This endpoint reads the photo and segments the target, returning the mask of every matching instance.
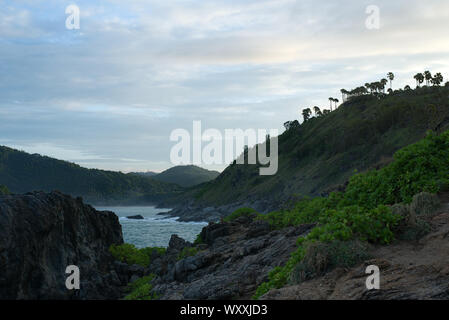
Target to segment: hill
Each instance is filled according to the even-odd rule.
[[[194,188],[183,196],[183,200],[189,201],[192,207],[222,206],[232,203],[251,205],[255,203],[261,206],[255,209],[268,211],[275,209],[294,195],[305,196],[325,195],[334,190],[343,188],[349,177],[356,171],[362,172],[369,169],[382,167],[390,162],[395,151],[424,137],[427,130],[443,130],[449,127],[449,86],[443,87],[424,87],[413,90],[399,90],[386,95],[364,95],[353,97],[345,102],[335,111],[308,120],[301,124],[297,121],[289,122],[288,129],[279,136],[279,168],[277,174],[272,176],[259,176],[258,165],[231,165],[214,180]]]
[[[128,174],[133,175],[137,175],[147,177],[152,177],[158,174],[158,173],[150,171],[146,171],[148,172],[131,172]]]
[[[57,190],[75,196],[81,196],[88,202],[98,204],[121,203],[125,204],[154,203],[170,195],[175,194],[181,190],[179,186],[135,175],[129,175],[118,172],[106,171],[95,169],[87,169],[73,163],[59,160],[37,154],[30,154],[0,145],[0,185],[4,185],[13,193],[23,193],[33,191],[50,191]]]
[[[191,187],[206,182],[210,181],[216,178],[220,173],[216,171],[207,170],[193,165],[189,165],[185,166],[177,166],[173,167],[151,177],[155,180],[170,183],[174,183],[179,185],[183,187]]]

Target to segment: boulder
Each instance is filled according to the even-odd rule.
[[[23,195],[0,195],[0,299],[115,299],[121,296],[120,288],[127,279],[115,271],[113,258],[108,250],[111,244],[123,244],[122,231],[117,217],[114,213],[106,211],[100,212],[78,200],[55,191],[51,193],[36,192]],[[65,272],[68,265],[78,266],[80,271],[80,290],[67,290],[65,283],[68,276]]]

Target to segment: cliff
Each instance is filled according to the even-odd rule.
[[[49,193],[36,192],[23,195],[0,195],[0,299],[114,299],[121,295],[120,289],[129,279],[124,277],[120,278],[115,270],[116,266],[108,250],[110,245],[123,243],[121,227],[115,214],[111,212],[99,212],[90,206],[84,204],[80,198],[75,199],[57,192]],[[64,284],[68,276],[65,272],[67,265],[77,265],[80,270],[80,290],[68,290]]]

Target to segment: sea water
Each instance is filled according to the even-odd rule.
[[[137,248],[150,247],[167,247],[172,234],[176,234],[187,241],[193,242],[202,229],[208,223],[202,222],[180,222],[175,218],[169,217],[162,215],[158,215],[158,213],[171,211],[168,209],[161,209],[150,206],[136,206],[132,207],[97,207],[96,210],[106,210],[114,212],[119,218],[119,221],[122,227],[124,242],[134,244]],[[145,218],[142,220],[127,219],[127,216],[133,216],[140,215]]]

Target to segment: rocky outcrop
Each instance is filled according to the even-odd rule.
[[[307,233],[311,229],[312,225],[290,228],[280,231],[272,231],[266,222],[253,220],[253,217],[243,216],[231,222],[211,223],[203,229],[201,236],[203,243],[194,246],[176,236],[172,237],[166,255],[152,262],[149,268],[159,276],[153,281],[154,291],[163,299],[247,299],[251,297],[258,285],[267,279],[268,272],[275,267],[285,263],[296,246],[296,241],[299,235]],[[187,248],[195,254],[179,260],[181,252]]]
[[[142,220],[145,218],[141,215],[131,215],[133,216],[129,216],[125,217],[128,219],[137,220]]]
[[[159,214],[166,216],[177,217],[179,221],[213,222],[217,222],[222,218],[227,216],[239,208],[248,207],[253,209],[261,213],[266,213],[276,209],[280,206],[273,201],[263,200],[265,201],[259,200],[249,201],[243,202],[238,202],[220,206],[206,206],[198,205],[191,201],[177,206],[169,212],[164,212]]]
[[[129,281],[129,268],[114,261],[108,250],[111,244],[123,244],[121,227],[116,215],[111,212],[100,212],[82,202],[80,198],[75,199],[57,192],[49,193],[36,192],[23,195],[0,195],[0,299],[115,299],[122,295],[120,288]],[[65,272],[67,265],[77,265],[80,270],[80,290],[68,290],[64,284],[68,276]]]

